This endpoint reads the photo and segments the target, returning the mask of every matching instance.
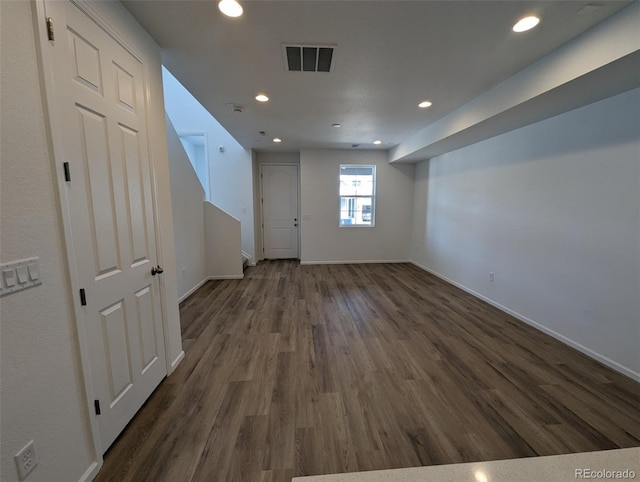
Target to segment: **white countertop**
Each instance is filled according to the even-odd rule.
[[[454,464],[400,469],[299,477],[292,478],[292,482],[472,482],[559,482],[579,480],[633,480],[640,481],[640,447],[583,453],[470,463]]]

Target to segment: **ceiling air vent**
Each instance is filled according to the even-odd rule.
[[[283,47],[285,70],[292,72],[331,72],[334,64],[336,45],[285,45]]]

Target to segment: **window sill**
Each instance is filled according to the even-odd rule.
[[[359,225],[355,225],[351,224],[353,225],[340,225],[337,227],[342,228],[372,228],[376,226],[374,225],[363,225],[365,224]]]

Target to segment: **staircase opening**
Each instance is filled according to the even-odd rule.
[[[205,192],[205,200],[210,201],[209,165],[207,153],[206,136],[205,132],[178,132],[179,137],[190,161]]]

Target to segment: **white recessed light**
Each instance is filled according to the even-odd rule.
[[[513,32],[523,32],[531,29],[535,27],[541,20],[537,17],[533,16],[529,16],[521,19],[513,26]]]
[[[242,15],[243,9],[241,5],[235,0],[219,0],[218,6],[221,12],[227,16],[232,17],[238,17]]]
[[[332,123],[332,127],[336,128],[340,128],[341,126],[342,125],[338,123],[334,123],[333,125]]]
[[[273,141],[275,143],[279,143],[283,141],[279,138],[274,138]]]
[[[382,144],[382,141],[380,140],[375,140],[373,143],[373,144],[378,145]]]
[[[259,94],[254,98],[258,101],[261,102],[265,102],[269,101],[269,97],[264,94]]]
[[[421,108],[426,108],[431,106],[432,104],[433,103],[427,100],[425,100],[421,102],[417,105]]]

